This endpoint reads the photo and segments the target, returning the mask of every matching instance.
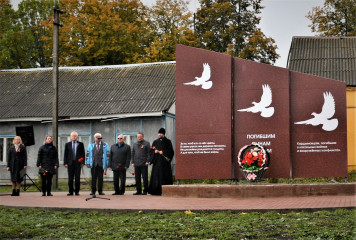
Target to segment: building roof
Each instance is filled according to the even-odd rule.
[[[59,79],[58,96],[59,100],[58,111],[59,119],[104,119],[108,118],[138,116],[153,116],[162,115],[174,105],[175,101],[175,62],[167,62],[163,63],[139,64],[95,67],[67,67],[59,68]],[[43,121],[52,119],[52,68],[36,69],[0,70],[0,121],[33,120]]]
[[[342,81],[346,82],[347,86],[356,86],[356,37],[293,37],[288,58],[287,68],[291,70],[310,74]]]

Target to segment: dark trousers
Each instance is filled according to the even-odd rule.
[[[123,194],[125,193],[126,175],[126,170],[125,168],[121,168],[117,170],[114,170],[113,173],[114,187],[115,193],[119,193]]]
[[[44,174],[41,174],[42,186],[42,192],[45,193],[47,192],[47,194],[51,193],[52,179],[53,175],[54,174],[46,172],[48,173]]]
[[[75,179],[75,189],[74,187],[75,193],[79,193],[80,187],[80,181],[81,167],[79,164],[75,163],[74,163],[70,166],[68,166],[68,181],[69,193],[73,194],[73,182]]]
[[[137,192],[142,193],[142,189],[141,176],[142,176],[144,188],[143,191],[146,192],[148,191],[148,166],[138,166],[140,167],[135,167],[135,174],[136,188]]]
[[[98,191],[99,193],[103,191],[103,175],[104,171],[102,167],[96,166],[95,168],[94,166],[91,168],[92,182],[91,190],[94,194],[96,191],[96,184],[98,184]]]

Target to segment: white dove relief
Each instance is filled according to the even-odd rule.
[[[201,77],[195,77],[196,80],[191,82],[185,83],[183,84],[186,85],[192,85],[199,86],[201,85],[203,89],[210,89],[212,86],[213,82],[211,81],[209,81],[211,76],[211,71],[210,67],[208,63],[203,63],[203,71]]]
[[[270,86],[267,84],[263,84],[265,85],[262,85],[263,92],[260,102],[257,103],[253,101],[252,103],[254,106],[247,108],[238,110],[238,111],[245,112],[249,112],[256,113],[261,112],[260,116],[267,118],[273,116],[274,112],[274,107],[268,107],[271,105],[272,101],[272,92]]]
[[[314,116],[315,117],[308,120],[297,122],[294,123],[297,124],[301,124],[317,126],[321,124],[323,124],[322,129],[326,131],[332,131],[336,129],[338,125],[338,119],[334,118],[335,119],[329,119],[334,116],[335,112],[335,102],[333,97],[331,93],[329,92],[324,92],[323,94],[324,98],[324,102],[321,113],[319,114],[318,114],[314,112],[310,114]]]

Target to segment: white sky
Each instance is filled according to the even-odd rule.
[[[315,36],[316,34],[311,32],[310,27],[311,21],[305,17],[312,8],[316,6],[323,6],[324,0],[263,0],[262,5],[266,7],[262,10],[260,27],[265,35],[274,39],[276,42],[278,48],[276,53],[280,54],[280,58],[276,62],[275,66],[286,67],[289,49],[293,36]]]
[[[308,26],[311,22],[305,17],[309,11],[311,11],[314,6],[322,6],[325,0],[262,0],[262,6],[265,6],[260,16],[261,18],[261,22],[260,27],[265,35],[274,39],[278,47],[277,52],[280,56],[275,65],[285,68],[287,64],[287,59],[291,41],[293,36],[313,36],[316,34],[311,32]],[[199,0],[190,0],[189,9],[194,12],[199,6]],[[153,4],[156,0],[141,0],[145,5],[149,6]],[[11,0],[14,7],[22,0]]]

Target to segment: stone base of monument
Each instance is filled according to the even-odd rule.
[[[237,184],[199,184],[177,185],[170,185],[162,186],[162,196],[171,197],[186,197],[209,198],[258,198],[281,197],[293,197],[314,196],[337,195],[355,195],[356,183],[313,183],[311,184]]]

